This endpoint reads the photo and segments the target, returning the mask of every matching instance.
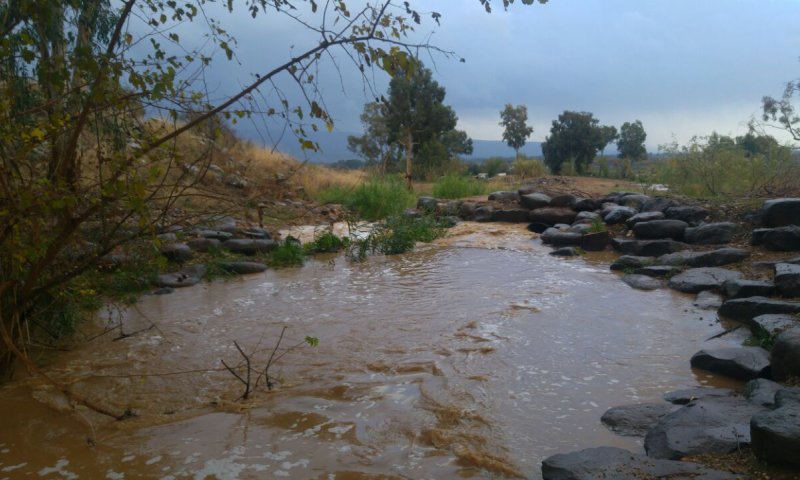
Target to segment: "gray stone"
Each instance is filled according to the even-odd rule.
[[[462,202],[459,206],[458,216],[464,219],[472,219],[475,212],[478,207],[478,204],[474,202]]]
[[[675,201],[671,199],[664,197],[653,197],[643,204],[640,210],[642,212],[663,212],[667,209],[677,205]]]
[[[174,293],[174,288],[170,287],[161,287],[150,293],[153,295],[165,295],[169,294]]]
[[[571,232],[566,232],[553,228],[548,228],[541,236],[543,243],[555,246],[581,246],[582,234]]]
[[[693,305],[701,309],[706,310],[714,310],[718,309],[721,305],[723,301],[720,295],[709,290],[705,290],[698,293],[693,303]]]
[[[664,212],[652,211],[650,212],[644,212],[638,213],[629,218],[625,223],[629,229],[634,227],[638,223],[664,219]]]
[[[749,380],[765,376],[770,365],[770,353],[760,347],[728,347],[726,348],[704,349],[693,355],[690,362],[692,367],[742,380]]]
[[[651,264],[653,260],[651,257],[636,256],[628,255],[623,255],[614,261],[610,266],[610,270],[627,270],[643,268]]]
[[[215,228],[222,231],[231,233],[235,233],[237,229],[237,224],[236,220],[231,217],[224,216],[218,219],[218,222]],[[220,240],[226,240],[221,238],[220,238]]]
[[[588,221],[590,222],[597,219],[598,220],[600,219],[600,215],[598,213],[591,211],[580,211],[576,216],[574,221],[577,222],[584,221]]]
[[[672,411],[675,407],[668,403],[648,403],[646,404],[640,404],[614,407],[606,411],[601,418],[601,422],[617,434],[625,436],[643,436],[652,428],[657,424],[659,419]]]
[[[206,271],[206,267],[199,264],[184,268],[179,271],[160,275],[158,277],[157,284],[159,287],[180,288],[192,286],[200,282]]]
[[[800,404],[800,387],[789,387],[779,390],[775,395],[775,404],[778,408],[792,404]]]
[[[476,208],[471,217],[471,220],[478,222],[489,222],[492,218],[493,208],[489,206],[480,206]]]
[[[577,256],[579,251],[574,247],[562,247],[550,252],[550,255],[555,256],[561,256],[565,257],[572,256]]]
[[[738,226],[731,222],[714,223],[704,224],[695,227],[687,228],[684,234],[684,242],[692,244],[724,244],[730,242]]]
[[[681,405],[685,405],[692,401],[714,397],[729,397],[734,395],[734,391],[727,388],[696,387],[694,388],[683,389],[670,392],[661,396],[664,400],[673,404]]]
[[[782,295],[790,297],[796,297],[800,296],[800,265],[788,263],[779,263],[775,265],[774,283],[777,289]]]
[[[572,207],[575,210],[580,212],[583,211],[594,211],[600,209],[602,205],[599,201],[594,199],[588,198],[584,198],[582,199],[577,199],[575,203]]]
[[[800,250],[800,227],[795,225],[768,229],[757,229],[753,231],[751,243],[754,245],[762,245],[767,249],[773,251],[796,251]]]
[[[773,294],[775,290],[775,285],[771,281],[740,279],[733,279],[725,282],[722,287],[723,294],[728,298],[740,298],[756,296],[768,296]]]
[[[622,277],[622,281],[634,289],[643,290],[653,290],[663,287],[662,282],[657,279],[645,275],[627,274]]]
[[[229,261],[220,263],[220,267],[225,271],[236,274],[249,274],[264,272],[268,267],[264,264],[259,262],[241,261]]]
[[[575,223],[567,229],[567,231],[577,233],[584,234],[588,233],[592,228],[591,224],[587,223]]]
[[[688,223],[678,220],[664,219],[666,220],[654,220],[636,223],[633,227],[633,231],[635,236],[642,239],[665,239],[670,238],[674,240],[682,240],[684,232],[688,227]]]
[[[431,197],[423,196],[418,198],[416,208],[419,210],[428,212],[433,213],[437,211],[438,207],[438,199]]]
[[[800,318],[794,315],[784,314],[767,314],[763,315],[760,315],[752,319],[751,326],[754,332],[762,331],[767,333],[771,337],[775,336],[791,328],[800,326]]]
[[[669,459],[679,459],[685,456],[709,453],[730,453],[750,444],[750,418],[755,414],[766,410],[762,407],[755,405],[740,397],[706,397],[689,403],[680,409],[661,418],[657,425],[646,434],[644,447],[649,457]]]
[[[509,209],[500,209],[492,211],[491,221],[496,222],[519,223],[528,223],[529,210],[523,208]]]
[[[668,286],[675,290],[687,293],[698,293],[704,290],[720,290],[724,282],[728,280],[740,278],[741,272],[714,267],[707,267],[705,268],[696,268],[688,270],[672,277],[669,281]]]
[[[221,247],[234,253],[249,255],[253,255],[260,253],[268,252],[276,248],[277,244],[274,240],[268,239],[233,239],[223,242]]]
[[[179,263],[183,263],[192,259],[193,257],[192,250],[188,245],[181,243],[175,243],[162,247],[161,254],[170,261]]]
[[[577,201],[576,197],[570,194],[564,194],[553,197],[552,198],[550,205],[554,207],[561,207],[572,208]]]
[[[186,243],[192,250],[202,252],[211,252],[215,251],[219,249],[221,244],[220,240],[212,238],[201,238],[189,239]]]
[[[556,207],[545,207],[529,211],[529,220],[530,222],[547,224],[551,226],[560,223],[571,224],[574,220],[577,214],[574,210],[568,208]]]
[[[528,225],[527,229],[532,232],[540,234],[544,233],[547,229],[551,228],[548,224],[534,222]]]
[[[750,423],[752,440],[752,450],[758,458],[770,463],[800,465],[800,419],[800,403],[790,403],[774,410],[758,413],[753,416]]]
[[[229,240],[229,239],[233,238],[233,234],[227,231],[203,229],[196,232],[196,235],[201,238],[214,239],[221,241]]]
[[[177,242],[178,239],[176,234],[171,232],[167,233],[164,233],[157,235],[158,241],[159,239],[162,243]]]
[[[760,213],[762,224],[768,227],[780,227],[790,225],[800,225],[800,198],[781,198],[766,201],[763,205]]]
[[[656,265],[649,265],[635,270],[634,274],[645,275],[656,278],[667,277],[671,276],[680,272],[681,270],[680,268],[672,266]]]
[[[701,207],[693,206],[673,206],[668,208],[664,211],[666,218],[681,220],[692,225],[697,225],[709,215],[709,211]]]
[[[649,196],[641,194],[627,194],[622,196],[618,199],[617,203],[623,206],[631,207],[639,211],[643,205],[651,199]]]
[[[270,239],[272,238],[269,232],[263,228],[253,227],[255,228],[250,228],[242,231],[241,234],[248,238],[261,239]]]
[[[491,201],[510,202],[515,202],[519,201],[519,195],[517,192],[505,191],[497,191],[489,194],[487,199]]]
[[[800,327],[793,327],[779,334],[775,339],[771,352],[770,357],[772,365],[772,376],[775,381],[783,381],[793,377],[800,377]]]
[[[682,251],[660,256],[657,261],[658,264],[679,266],[702,267],[715,267],[740,262],[749,257],[750,253],[748,250],[735,248],[722,248],[714,250],[701,252],[689,251]]]
[[[621,206],[617,206],[612,208],[604,217],[605,223],[611,225],[624,223],[628,219],[637,213],[637,211],[630,207]]]
[[[545,194],[541,193],[531,193],[529,194],[521,195],[519,201],[522,206],[530,210],[546,207],[550,205],[551,197]]]
[[[614,238],[611,242],[613,248],[618,251],[624,254],[638,256],[660,257],[664,255],[681,251],[685,248],[685,245],[670,239],[654,240],[633,240],[621,238]]]
[[[597,447],[570,453],[553,455],[545,459],[542,463],[541,471],[543,480],[596,480],[600,479],[617,480],[641,480],[645,479],[660,480],[738,480],[740,476],[711,469],[696,463],[651,458],[616,447]]]
[[[750,323],[753,318],[767,314],[796,314],[800,313],[800,302],[779,300],[756,296],[757,297],[738,298],[725,301],[718,312],[720,316],[733,320]]]
[[[521,196],[537,192],[539,188],[540,187],[536,185],[532,185],[528,184],[530,185],[524,185],[520,187],[517,191],[518,195]]]
[[[775,406],[775,394],[784,387],[780,384],[764,378],[759,378],[748,381],[745,385],[743,391],[743,396],[753,403],[760,406],[771,408]]]

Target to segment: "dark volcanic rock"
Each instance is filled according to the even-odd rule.
[[[488,200],[492,201],[509,202],[517,202],[519,199],[519,195],[517,192],[505,191],[496,191],[498,192],[493,192],[488,195]]]
[[[496,222],[523,223],[528,222],[528,218],[530,211],[522,208],[516,209],[501,209],[493,211],[491,217],[491,221]]]
[[[668,208],[664,211],[666,218],[681,220],[689,224],[696,225],[709,215],[709,211],[701,207],[691,206],[673,206]]]
[[[645,441],[645,449],[649,457],[669,459],[678,459],[688,455],[708,453],[730,453],[750,443],[750,418],[755,414],[766,410],[762,407],[755,405],[740,397],[708,397],[691,402],[682,408],[661,418],[657,425],[646,434]]]
[[[594,220],[600,220],[600,216],[598,213],[591,211],[580,211],[576,216],[574,222],[590,222]]]
[[[161,254],[170,261],[174,262],[183,263],[192,259],[193,257],[192,250],[188,245],[181,243],[174,243],[161,248]]]
[[[239,261],[231,261],[229,262],[223,262],[219,264],[221,268],[226,271],[237,274],[249,274],[264,272],[268,267],[264,264],[259,262]]]
[[[708,310],[717,309],[721,306],[722,302],[722,297],[718,294],[709,290],[705,290],[698,293],[693,303],[693,305],[701,309]]]
[[[669,281],[669,287],[675,290],[687,293],[698,293],[704,290],[720,290],[724,282],[729,280],[741,278],[741,272],[714,267],[707,268],[694,268],[674,276]]]
[[[550,252],[550,255],[555,256],[562,256],[566,257],[571,256],[577,256],[579,251],[574,247],[562,247]]]
[[[667,209],[671,207],[676,206],[676,202],[674,200],[664,197],[653,197],[641,206],[640,212],[663,212]]]
[[[551,198],[545,194],[541,193],[531,193],[529,194],[521,195],[519,201],[522,206],[530,210],[546,207],[550,205]]]
[[[761,280],[736,279],[727,281],[723,284],[722,289],[723,294],[728,298],[739,298],[757,296],[769,296],[773,294],[775,290],[775,286],[773,282]]]
[[[800,313],[800,302],[779,300],[756,296],[756,297],[739,298],[728,300],[720,307],[719,315],[734,320],[745,322],[749,322],[754,318],[761,315],[770,314],[795,314]]]
[[[622,277],[622,281],[624,282],[634,289],[643,290],[653,290],[663,287],[662,282],[649,276],[633,274],[627,274]]]
[[[743,396],[753,403],[760,406],[771,408],[775,406],[775,394],[784,387],[780,384],[770,380],[762,378],[757,379],[751,380],[745,384],[743,391]]]
[[[761,211],[761,220],[762,224],[768,227],[780,227],[790,225],[800,225],[800,198],[780,198],[766,201],[763,205]]]
[[[658,258],[657,264],[681,266],[682,265],[693,267],[713,267],[740,262],[749,257],[750,253],[748,250],[735,248],[723,248],[714,250],[701,252],[687,251],[682,251],[664,255]]]
[[[556,207],[561,207],[572,208],[577,201],[576,197],[570,194],[562,194],[564,195],[559,195],[552,198],[551,202],[551,206]]]
[[[532,185],[528,184],[530,185],[524,185],[520,187],[517,191],[518,195],[521,196],[533,193],[536,193],[539,189],[540,188],[536,185]]]
[[[780,333],[775,339],[770,356],[772,364],[772,376],[777,381],[784,381],[791,377],[800,377],[800,327],[794,327]]]
[[[180,288],[192,286],[200,282],[206,270],[205,265],[195,265],[184,268],[177,272],[170,273],[159,275],[157,283],[158,287]]]
[[[489,206],[480,206],[475,209],[470,220],[478,222],[487,222],[491,221],[493,212],[493,208]]]
[[[232,252],[247,255],[254,255],[257,253],[268,252],[276,248],[277,244],[274,240],[268,239],[231,239],[222,243],[221,247]]]
[[[637,211],[630,207],[621,206],[617,206],[610,209],[610,211],[605,215],[604,219],[605,223],[610,225],[624,223],[628,219],[637,213]]]
[[[794,327],[800,327],[800,318],[794,315],[784,314],[765,314],[753,318],[751,322],[751,327],[754,332],[763,331],[772,336],[776,336],[784,331]]]
[[[796,251],[800,250],[800,227],[795,225],[768,229],[757,229],[753,231],[751,243],[754,245],[763,245],[766,249],[774,251]]]
[[[417,204],[416,208],[421,211],[432,213],[437,211],[438,207],[438,199],[431,197],[423,196],[418,198]]]
[[[713,397],[729,397],[734,395],[734,391],[727,388],[715,388],[697,387],[695,388],[684,389],[670,392],[662,396],[664,400],[673,404],[681,405],[685,405],[692,401]]]
[[[750,423],[752,439],[752,448],[757,457],[771,463],[789,464],[800,465],[800,419],[800,403],[792,402],[771,411],[763,412],[754,415]]]
[[[770,353],[760,347],[729,347],[731,348],[704,349],[693,355],[690,362],[692,367],[701,369],[738,379],[748,380],[763,377],[770,365]]]
[[[649,196],[641,194],[627,194],[620,197],[616,203],[625,206],[631,207],[639,211],[644,203],[645,203],[652,199]]]
[[[652,428],[657,424],[659,419],[672,411],[676,407],[667,403],[650,403],[646,404],[640,404],[614,407],[606,411],[601,418],[601,422],[607,426],[617,434],[627,436],[643,436]]]
[[[800,297],[800,265],[785,263],[779,263],[775,265],[774,283],[777,289],[782,295],[792,297]]]
[[[474,216],[475,212],[478,207],[478,204],[474,202],[463,202],[459,205],[458,216],[464,220],[470,219]]]
[[[629,229],[634,227],[638,223],[664,219],[664,213],[656,211],[654,212],[644,212],[638,213],[629,218],[625,223]]]
[[[593,211],[598,210],[602,207],[601,203],[597,200],[589,198],[584,198],[582,199],[577,199],[575,203],[572,207],[575,210],[580,212],[583,211]]]
[[[214,251],[219,249],[221,244],[220,240],[213,238],[199,238],[191,239],[186,242],[189,247],[193,250],[201,252],[207,252]]]
[[[659,257],[667,254],[681,251],[686,245],[670,239],[654,240],[632,240],[620,238],[614,238],[611,242],[613,248],[622,253],[628,255],[640,256]]]
[[[255,227],[240,231],[242,235],[248,238],[259,239],[270,239],[272,238],[269,232],[262,228]]]
[[[610,270],[626,270],[642,268],[649,265],[653,262],[653,258],[649,257],[627,255],[623,255],[614,261],[610,266]]]
[[[696,463],[649,458],[617,447],[598,447],[565,454],[557,454],[544,459],[541,469],[543,480],[596,480],[600,479],[629,480],[657,479],[688,480],[733,480],[740,477],[726,472],[713,470]]]
[[[650,276],[655,278],[666,277],[679,273],[681,271],[680,268],[672,266],[656,265],[652,265],[650,266],[646,266],[641,268],[637,268],[634,272],[635,274],[644,275]]]
[[[527,228],[529,231],[540,234],[544,233],[547,229],[552,228],[546,224],[542,223],[531,223]]]
[[[555,246],[581,246],[582,234],[571,232],[566,232],[553,228],[548,228],[541,236],[543,243]]]
[[[724,244],[730,242],[736,230],[737,225],[731,222],[722,222],[720,223],[714,223],[699,225],[701,226],[687,228],[684,234],[684,242],[692,244]]]
[[[663,239],[670,238],[675,240],[679,240],[683,238],[684,231],[689,227],[685,221],[665,219],[667,220],[655,220],[636,223],[633,227],[633,232],[637,238],[646,239]]]
[[[574,210],[568,208],[554,207],[545,207],[529,211],[529,221],[535,223],[543,223],[551,226],[560,223],[571,224],[574,220],[577,214]]]

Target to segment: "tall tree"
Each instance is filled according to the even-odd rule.
[[[564,111],[553,123],[549,134],[542,146],[546,165],[555,173],[560,173],[565,162],[573,164],[577,173],[582,173],[591,164],[600,148],[604,146],[603,132],[597,119],[589,112]]]
[[[762,117],[764,121],[774,121],[778,122],[778,126],[788,132],[795,141],[800,141],[800,116],[796,111],[793,101],[795,100],[795,95],[800,93],[800,80],[795,80],[787,83],[782,96],[778,99],[768,96],[763,96],[762,103],[763,112]]]
[[[601,157],[605,156],[604,155],[604,151],[608,144],[616,142],[619,137],[616,127],[612,126],[601,126],[602,144],[600,151]]]
[[[626,122],[621,126],[619,138],[617,144],[619,152],[618,157],[624,159],[629,159],[635,161],[646,157],[647,153],[644,143],[647,136],[640,119],[632,123]]]
[[[386,119],[387,105],[380,102],[371,102],[366,104],[360,117],[364,131],[361,136],[348,136],[348,149],[364,159],[368,167],[377,167],[382,174],[391,170],[399,160],[401,152],[398,145],[389,143],[389,133]]]
[[[414,163],[431,168],[447,160],[450,155],[471,152],[472,144],[465,134],[454,137],[452,133],[455,129],[457,118],[453,109],[443,103],[446,94],[445,89],[433,80],[431,71],[418,62],[410,62],[406,73],[395,75],[390,83],[385,113],[388,132],[388,142],[401,144],[405,155],[405,174],[409,187],[415,174]]]
[[[527,120],[527,107],[523,105],[514,106],[510,104],[506,104],[503,110],[500,112],[501,120],[499,124],[504,127],[503,139],[511,148],[515,150],[515,157],[519,158],[519,151],[525,144],[528,137],[533,133],[534,129],[526,124]]]

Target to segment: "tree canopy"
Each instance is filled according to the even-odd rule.
[[[584,172],[593,161],[598,151],[607,144],[603,134],[603,128],[599,125],[599,121],[589,112],[564,111],[552,124],[550,134],[542,145],[546,165],[555,173],[560,173],[565,163],[574,166],[574,170],[578,173]]]
[[[637,120],[632,123],[626,121],[621,127],[617,144],[619,152],[618,157],[624,159],[638,160],[646,157],[647,153],[644,143],[647,136],[641,121]]]
[[[504,108],[500,113],[501,119],[500,125],[504,127],[503,139],[511,148],[515,150],[515,156],[519,157],[519,151],[525,144],[528,137],[533,133],[534,129],[526,124],[527,120],[527,107],[524,105],[513,106],[512,104],[506,104]]]

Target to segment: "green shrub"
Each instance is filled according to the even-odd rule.
[[[549,171],[545,164],[541,161],[536,159],[531,159],[521,156],[514,161],[513,168],[514,175],[520,179],[537,178],[548,175]]]
[[[354,190],[352,196],[345,205],[355,210],[361,218],[368,220],[376,220],[399,214],[406,209],[414,206],[416,201],[414,194],[407,189],[404,181],[399,176],[385,176],[371,179]]]
[[[485,184],[473,178],[457,175],[446,175],[438,180],[433,186],[432,195],[437,198],[442,198],[453,199],[479,195],[487,193]]]
[[[303,265],[305,258],[304,249],[296,239],[288,237],[267,255],[267,263],[273,267],[280,267],[299,266]]]
[[[443,235],[445,230],[442,224],[435,218],[431,216],[419,217],[412,217],[404,215],[397,215],[388,218],[383,222],[375,226],[372,232],[365,238],[352,240],[348,248],[348,255],[354,260],[363,260],[368,253],[378,253],[389,255],[404,253],[412,249],[417,242],[430,242]]]
[[[337,237],[337,236],[330,232],[325,232],[316,237],[314,241],[303,246],[306,254],[323,253],[327,253],[338,252],[349,245],[349,239]]]

